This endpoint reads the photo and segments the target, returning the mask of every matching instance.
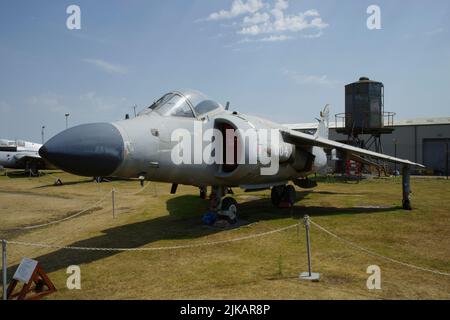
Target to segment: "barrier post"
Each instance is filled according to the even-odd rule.
[[[310,229],[309,218],[307,215],[304,217],[304,221],[306,232],[306,240],[307,250],[308,268],[308,275],[310,278],[312,274],[311,271],[311,255],[310,236]]]
[[[7,300],[7,253],[6,255],[7,244],[6,240],[2,240],[2,276],[3,296],[3,300]]]
[[[115,219],[115,190],[113,187],[112,192],[112,211],[113,219]]]
[[[308,272],[304,272],[300,274],[299,278],[303,280],[319,281],[320,277],[320,273],[314,273],[312,272],[311,261],[311,255],[310,234],[310,225],[309,216],[305,214],[304,218],[304,222],[306,233],[306,238],[308,266]]]

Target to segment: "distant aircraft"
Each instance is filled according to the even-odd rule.
[[[37,175],[39,169],[56,169],[55,167],[40,157],[38,153],[39,149],[43,146],[41,144],[20,140],[12,140],[0,139],[0,167],[15,169],[24,169],[28,174]]]
[[[373,163],[370,159],[378,159],[403,164],[403,207],[411,210],[409,178],[409,168],[413,166],[424,167],[420,164],[336,142],[328,139],[328,108],[323,109],[317,132],[312,135],[291,130],[286,126],[254,116],[228,111],[229,103],[225,108],[196,90],[177,90],[168,93],[138,114],[135,118],[109,123],[84,124],[65,130],[48,141],[38,152],[41,156],[62,170],[82,176],[111,176],[125,178],[135,178],[172,183],[171,193],[175,194],[178,184],[193,185],[204,191],[206,186],[211,186],[211,208],[221,218],[234,222],[237,212],[237,202],[228,195],[231,187],[240,187],[246,190],[271,189],[271,198],[274,205],[294,205],[296,193],[289,181],[299,186],[307,188],[313,185],[307,178],[310,174],[324,169],[327,164],[327,158],[337,154],[340,158],[351,159],[365,163]],[[250,143],[256,134],[256,143]],[[283,111],[277,107],[277,113]]]

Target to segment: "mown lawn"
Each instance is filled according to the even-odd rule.
[[[414,211],[401,210],[401,179],[375,179],[354,183],[323,183],[313,190],[297,189],[299,200],[293,209],[275,209],[270,205],[270,192],[244,193],[238,189],[234,190],[240,204],[240,224],[238,228],[222,229],[202,226],[201,217],[208,207],[208,202],[200,199],[196,188],[181,185],[176,195],[169,195],[170,184],[150,183],[141,193],[138,182],[124,181],[96,184],[88,179],[57,172],[40,178],[16,177],[0,177],[0,237],[11,240],[84,247],[157,247],[186,245],[226,240],[260,233],[295,224],[307,213],[312,220],[347,240],[386,256],[429,269],[434,269],[450,273],[450,182],[445,180],[412,178]],[[47,299],[226,299],[450,299],[450,277],[417,270],[368,255],[355,249],[312,226],[311,230],[314,271],[321,273],[321,281],[317,283],[304,282],[297,279],[300,272],[306,271],[305,233],[302,227],[251,239],[214,245],[170,250],[135,252],[57,250],[13,245],[8,246],[9,277],[23,256],[38,259],[59,290]],[[68,290],[66,286],[66,267],[78,264],[81,268],[82,290]],[[377,265],[381,267],[382,290],[368,290],[366,286],[367,275],[366,270],[369,265]],[[48,222],[68,217],[89,206],[93,206],[81,215],[63,222],[32,230],[10,230]],[[116,189],[116,219],[112,217],[110,191]],[[61,177],[65,184],[59,187],[53,186],[54,177]]]

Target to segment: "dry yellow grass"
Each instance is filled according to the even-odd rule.
[[[316,222],[345,238],[387,256],[427,268],[450,272],[450,182],[445,180],[412,179],[414,212],[400,210],[401,186],[399,179],[365,181],[358,184],[324,183],[312,191],[297,190],[300,199],[293,210],[275,209],[270,205],[269,192],[246,194],[236,189],[236,196],[240,203],[240,217],[242,224],[238,229],[222,230],[201,225],[201,216],[206,211],[208,202],[200,199],[195,188],[180,185],[177,195],[169,195],[170,184],[151,183],[142,193],[132,194],[139,190],[138,182],[124,181],[96,184],[87,179],[62,173],[54,173],[42,178],[17,178],[0,177],[0,230],[0,237],[12,240],[86,247],[158,247],[224,240],[258,233],[294,224],[306,213]],[[302,282],[297,279],[299,273],[307,270],[303,227],[298,236],[295,228],[264,237],[219,245],[166,251],[134,252],[73,251],[25,247],[11,244],[8,248],[9,277],[23,256],[39,260],[59,290],[47,299],[223,299],[450,299],[450,278],[411,269],[370,256],[351,248],[312,226],[313,269],[323,275],[319,283]],[[4,231],[8,229],[43,223],[67,217],[96,202],[114,187],[117,191],[117,218],[112,220],[110,197],[87,212],[71,220],[39,229],[24,231]],[[366,268],[373,264],[380,265],[382,272],[382,291],[369,291],[366,287]],[[66,288],[66,268],[73,264],[81,266],[82,290],[70,290]],[[52,186],[53,176],[60,176],[66,184],[59,187]]]

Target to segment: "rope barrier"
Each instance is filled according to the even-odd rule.
[[[312,224],[316,227],[322,231],[335,238],[341,241],[346,243],[352,247],[364,252],[370,255],[404,266],[414,269],[440,275],[446,276],[450,276],[450,273],[440,271],[413,265],[409,263],[403,262],[380,254],[365,248],[354,243],[346,239],[342,238],[318,224],[310,219],[311,224]]]
[[[17,231],[30,230],[44,227],[62,222],[75,218],[80,215],[93,208],[105,200],[107,196],[111,193],[108,192],[99,200],[93,204],[78,212],[74,214],[64,218],[46,223],[35,225],[18,228],[6,229],[0,229],[0,232],[6,232]]]
[[[240,237],[232,239],[200,243],[174,246],[156,247],[132,248],[105,248],[89,247],[67,246],[60,246],[51,244],[39,243],[24,242],[20,241],[15,241],[5,240],[9,244],[24,246],[44,248],[59,249],[73,250],[90,251],[117,251],[121,252],[126,251],[158,251],[169,250],[184,249],[200,247],[223,244],[228,243],[242,241],[265,236],[284,231],[297,227],[298,224],[294,224],[289,226],[265,232],[247,236]]]
[[[54,183],[59,177],[45,173],[40,172],[35,176],[33,176],[33,178],[37,178],[38,181],[43,180],[52,181]]]
[[[119,191],[116,189],[115,188],[115,192],[121,195],[126,195],[124,196],[131,195],[136,195],[144,191],[150,184],[150,182],[147,182],[145,186],[141,187],[141,189],[135,192],[126,193]]]
[[[102,198],[93,204],[78,212],[65,218],[53,221],[46,223],[23,227],[19,228],[4,229],[0,229],[0,232],[6,232],[19,231],[30,230],[45,227],[51,225],[60,223],[77,217],[96,206],[105,200],[111,193],[112,192],[106,192]],[[125,193],[119,192],[115,189],[115,193],[119,193],[122,195],[136,195],[144,191],[150,184],[150,182],[147,182],[147,184],[139,190],[135,192],[131,193]],[[44,177],[46,176],[42,176],[40,177]]]
[[[48,181],[52,181],[52,183],[56,183],[55,182],[57,179],[57,177],[51,177],[47,174],[40,174],[38,177],[38,179],[42,179],[41,178]]]
[[[42,243],[37,243],[9,240],[4,240],[9,244],[32,247],[84,251],[115,251],[120,252],[133,251],[137,252],[141,251],[161,251],[193,248],[223,244],[247,240],[266,236],[291,229],[298,228],[299,224],[297,223],[292,225],[265,232],[231,239],[183,245],[158,247],[130,248],[116,248],[94,247],[64,246]],[[364,252],[369,255],[377,257],[403,266],[422,271],[445,276],[450,276],[450,273],[440,271],[418,266],[388,257],[367,249],[339,236],[323,227],[310,219],[311,224],[327,234],[347,244],[352,247]]]

